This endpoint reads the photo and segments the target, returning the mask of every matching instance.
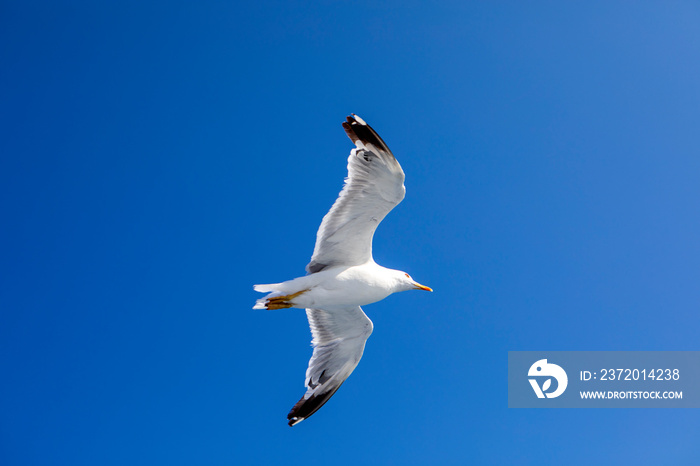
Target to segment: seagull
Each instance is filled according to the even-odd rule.
[[[306,372],[306,391],[287,416],[289,425],[293,426],[312,415],[326,403],[355,369],[363,354],[365,344],[373,329],[373,324],[360,307],[379,301],[396,292],[411,290],[433,290],[414,281],[408,273],[383,267],[374,262],[372,254],[372,239],[377,226],[392,209],[402,201],[405,195],[404,172],[389,148],[375,131],[357,115],[353,114],[341,125],[356,147],[351,150],[348,160],[348,175],[338,198],[323,219],[318,231],[314,251],[310,262],[306,267],[307,275],[280,283],[255,285],[255,291],[268,293],[264,298],[258,299],[253,309],[273,310],[293,307],[305,309],[312,334],[313,353]]]

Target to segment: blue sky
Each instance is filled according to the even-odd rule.
[[[516,410],[507,408],[507,352],[514,350],[698,350],[700,289],[700,158],[698,154],[700,119],[700,6],[695,2],[26,2],[6,1],[0,8],[0,193],[2,278],[0,285],[0,459],[3,464],[423,464],[698,464],[696,410]],[[301,395],[311,338],[302,310],[254,311],[254,285],[299,277],[312,252],[317,226],[341,189],[350,143],[339,124],[352,111],[367,120],[389,144],[406,172],[407,199],[381,224],[374,241],[375,259],[385,266],[404,269],[435,293],[401,293],[364,309],[376,326],[360,366],[329,403],[310,419],[289,429],[285,415]]]

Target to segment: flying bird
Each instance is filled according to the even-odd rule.
[[[277,284],[254,285],[254,290],[268,294],[256,302],[254,309],[274,310],[293,307],[305,309],[312,334],[313,354],[309,362],[305,382],[307,390],[287,416],[289,425],[293,426],[312,415],[327,402],[354,370],[363,355],[365,344],[373,329],[373,324],[360,307],[382,300],[393,293],[412,289],[432,291],[432,289],[416,282],[406,272],[385,268],[374,262],[372,255],[372,239],[377,226],[392,209],[402,201],[405,195],[404,172],[389,148],[375,131],[358,116],[353,114],[341,125],[356,147],[351,150],[348,160],[348,175],[338,198],[323,219],[318,231],[314,251],[310,262],[306,267],[307,275]]]

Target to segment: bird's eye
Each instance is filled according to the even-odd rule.
[[[410,275],[407,273],[405,273],[405,276],[408,278],[410,278]]]

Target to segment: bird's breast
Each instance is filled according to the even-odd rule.
[[[357,267],[352,267],[335,274],[329,274],[307,293],[303,296],[307,302],[307,307],[316,307],[324,309],[343,308],[367,305],[382,300],[392,293],[387,284],[377,278],[377,274],[370,269]]]

